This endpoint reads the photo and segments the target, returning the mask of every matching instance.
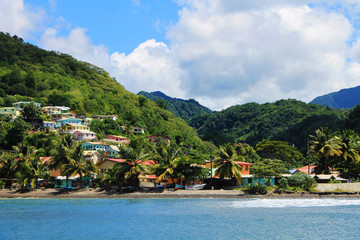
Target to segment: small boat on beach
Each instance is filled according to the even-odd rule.
[[[175,189],[185,189],[185,186],[177,184],[175,184]]]
[[[207,185],[205,184],[194,184],[196,185],[191,185],[185,186],[185,189],[188,190],[200,190],[205,189],[203,188]]]

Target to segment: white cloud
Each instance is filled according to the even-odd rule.
[[[133,52],[128,55],[117,53],[118,52],[111,54],[112,72],[123,85],[129,90],[136,93],[141,90],[150,91],[154,91],[158,90],[175,97],[183,97],[184,93],[180,88],[180,78],[182,73],[176,63],[172,62],[171,58],[171,54],[166,44],[156,41],[152,39],[140,44]]]
[[[355,82],[347,79],[345,73],[351,74],[348,70],[347,55],[349,48],[347,42],[355,30],[347,18],[338,13],[319,8],[312,8],[299,1],[291,5],[288,1],[270,1],[255,1],[218,1],[200,1],[194,0],[181,11],[179,22],[174,25],[168,33],[174,58],[178,61],[183,70],[188,73],[188,79],[183,79],[182,86],[192,98],[201,99],[203,104],[219,109],[225,106],[253,101],[260,102],[273,101],[283,98],[294,98],[309,101],[316,96],[337,90],[341,87],[348,87]],[[261,3],[267,3],[259,7]]]
[[[68,36],[59,36],[57,30],[53,28],[48,28],[45,32],[41,39],[40,46],[48,50],[54,50],[72,55],[74,58],[91,63],[102,68],[109,69],[110,65],[110,59],[108,53],[108,49],[104,45],[100,45],[96,46],[91,43],[91,39],[86,35],[86,29],[80,28],[76,28],[71,31]]]
[[[24,4],[23,0],[0,0],[0,31],[7,32],[13,35],[18,35],[24,38],[28,37],[30,32],[34,31],[38,29],[41,22],[45,16],[45,12],[41,9],[34,9],[29,6],[25,5]]]
[[[142,90],[149,91],[160,90],[171,96],[196,99],[202,103],[214,109],[221,109],[228,106],[252,101],[259,102],[273,101],[284,98],[293,98],[308,101],[319,95],[358,85],[360,74],[360,44],[359,31],[355,24],[359,19],[360,5],[357,0],[335,1],[314,0],[308,5],[309,1],[301,0],[241,0],[177,0],[183,7],[179,14],[179,21],[168,28],[167,38],[171,44],[169,46],[155,40],[146,40],[129,54],[115,52],[110,54],[104,45],[93,45],[84,28],[70,29],[67,37],[58,33],[64,29],[64,18],[59,25],[45,31],[39,43],[40,47],[70,54],[76,58],[104,68],[129,90],[135,93]],[[3,0],[0,4],[0,26],[2,30],[22,35],[35,30],[43,13],[38,13],[27,6],[20,0]],[[134,0],[134,4],[142,2]]]

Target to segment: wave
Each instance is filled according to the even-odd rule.
[[[356,199],[252,199],[250,200],[238,200],[221,204],[222,207],[229,208],[276,208],[297,207],[302,208],[311,207],[320,207],[343,206],[353,206],[360,205],[360,200]]]

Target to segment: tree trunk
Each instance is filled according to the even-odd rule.
[[[79,180],[80,178],[80,187],[82,190],[83,186],[82,175],[81,171],[79,174],[80,176]]]

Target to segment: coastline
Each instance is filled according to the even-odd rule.
[[[68,198],[87,199],[105,198],[114,199],[144,199],[189,198],[195,198],[240,199],[252,199],[256,198],[271,199],[286,199],[309,198],[360,198],[360,192],[329,192],[307,193],[283,193],[279,194],[275,193],[265,194],[247,194],[239,190],[198,190],[192,191],[188,190],[164,191],[160,192],[142,191],[127,193],[122,193],[115,191],[108,191],[97,189],[60,190],[56,189],[49,189],[43,190],[39,189],[31,191],[23,191],[2,189],[4,190],[0,190],[0,199],[28,198],[49,199],[64,199]]]

